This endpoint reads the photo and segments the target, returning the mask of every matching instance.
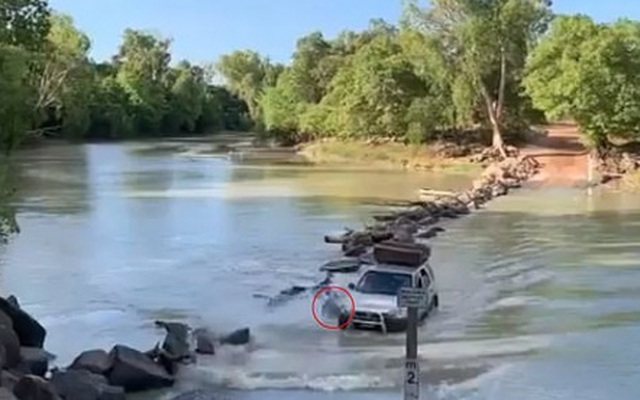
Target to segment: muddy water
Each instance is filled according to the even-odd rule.
[[[456,188],[467,183],[468,177],[314,168],[275,163],[263,158],[259,163],[149,149],[143,144],[59,146],[22,153],[14,176],[21,190],[17,202],[22,233],[0,251],[0,287],[3,293],[14,293],[49,329],[47,345],[63,365],[84,348],[109,347],[117,341],[146,350],[162,336],[152,325],[157,318],[181,320],[221,331],[250,325],[257,340],[251,349],[221,349],[215,358],[201,358],[198,366],[185,370],[178,390],[205,387],[228,399],[400,399],[399,379],[404,336],[328,332],[315,325],[310,314],[310,297],[304,296],[272,309],[257,295],[271,295],[294,284],[311,285],[323,278],[317,266],[337,254],[335,248],[322,244],[322,234],[364,222],[380,201],[413,198],[418,187]],[[434,241],[433,262],[440,290],[441,310],[419,330],[425,399],[570,399],[635,398],[640,387],[640,349],[635,344],[640,330],[640,198],[598,193],[590,199],[577,190],[549,189],[545,191],[523,191],[492,203],[482,212],[445,224],[448,232]]]

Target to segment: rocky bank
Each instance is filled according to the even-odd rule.
[[[173,387],[180,366],[194,362],[197,354],[213,357],[216,346],[231,345],[245,345],[251,341],[249,328],[244,328],[223,336],[218,336],[203,328],[193,330],[183,323],[156,321],[155,326],[166,331],[165,339],[150,351],[141,351],[118,343],[108,352],[102,349],[87,350],[78,355],[67,368],[49,367],[55,357],[44,349],[46,329],[20,306],[16,297],[10,296],[5,299],[0,297],[0,400],[124,400],[129,393]]]

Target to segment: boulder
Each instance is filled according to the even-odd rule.
[[[109,383],[114,386],[121,386],[128,392],[134,392],[169,387],[174,384],[174,378],[161,366],[157,364],[145,354],[129,347],[121,345],[117,345],[110,351],[110,356],[112,367],[108,375]]]
[[[21,346],[42,348],[43,347],[46,335],[46,330],[42,325],[26,312],[21,309],[17,304],[17,301],[10,301],[0,297],[0,311],[4,312],[12,321],[14,330],[19,338]]]
[[[0,400],[17,400],[17,399],[13,393],[8,389],[3,387],[0,387]]]
[[[379,243],[390,239],[393,237],[393,233],[389,231],[385,230],[381,230],[377,231],[373,231],[371,232],[371,236],[373,240],[374,243]]]
[[[108,353],[101,349],[95,349],[93,350],[85,351],[75,358],[69,367],[69,369],[78,370],[85,370],[97,374],[106,376],[112,365],[111,360]]]
[[[13,329],[13,322],[11,318],[5,313],[1,311],[0,312],[0,325],[5,326],[11,329]]]
[[[0,371],[0,386],[4,388],[6,388],[12,391],[15,386],[19,381],[21,377],[10,371]]]
[[[125,400],[125,392],[123,388],[109,385],[107,378],[101,375],[95,374],[85,370],[70,370],[66,371],[57,371],[52,374],[51,382],[58,393],[66,400]]]
[[[168,354],[165,350],[161,348],[160,343],[157,343],[155,347],[151,350],[143,353],[148,357],[155,363],[163,367],[168,374],[173,375],[177,372],[178,367],[177,365],[178,359]]]
[[[250,332],[249,328],[244,328],[235,331],[224,337],[220,339],[221,344],[234,345],[243,345],[249,343],[250,339]]]
[[[4,351],[3,364],[3,368],[10,369],[15,367],[19,364],[21,360],[20,351],[20,342],[16,332],[12,329],[3,325],[4,326],[0,326],[0,347],[3,347]]]
[[[493,197],[498,197],[503,196],[508,194],[508,188],[500,183],[496,183],[491,188]]]
[[[15,386],[13,390],[14,395],[20,400],[62,400],[53,386],[47,381],[40,377],[31,375],[27,375],[22,377]]]
[[[20,354],[25,371],[28,374],[44,377],[48,370],[49,360],[49,354],[45,351],[43,349],[30,347],[20,347]]]
[[[419,233],[416,237],[423,239],[429,239],[437,236],[438,233],[446,231],[445,230],[445,229],[441,227],[437,226],[431,228],[424,232]]]
[[[212,355],[215,354],[215,339],[213,333],[205,328],[199,328],[194,331],[193,334],[196,343],[196,347],[195,351],[200,354]]]
[[[162,344],[162,348],[170,358],[176,360],[176,361],[185,359],[190,357],[189,334],[189,326],[183,323],[156,321],[156,326],[166,329],[166,335]]]

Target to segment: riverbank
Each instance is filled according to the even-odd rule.
[[[388,140],[384,141],[372,141],[354,140],[350,141],[330,140],[324,140],[303,144],[298,147],[298,153],[314,164],[327,164],[355,166],[366,166],[370,168],[420,170],[475,171],[480,171],[478,165],[470,162],[469,157],[476,150],[481,150],[482,146],[459,146],[451,145],[447,146],[439,144],[431,145],[410,145]]]
[[[533,130],[535,134],[527,136],[527,142],[518,147],[519,154],[535,159],[539,165],[539,172],[528,181],[532,184],[538,186],[569,187],[582,187],[606,184],[606,188],[640,192],[640,153],[628,144],[615,147],[605,160],[589,166],[589,149],[583,142],[583,137],[574,123],[559,123],[537,127]],[[409,145],[389,140],[370,141],[355,141],[324,140],[299,145],[298,154],[313,164],[322,165],[343,165],[347,168],[356,168],[420,170],[479,173],[495,156],[479,160],[484,147],[477,144],[438,143],[427,145]]]

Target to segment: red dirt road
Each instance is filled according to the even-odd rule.
[[[588,150],[580,141],[580,135],[575,125],[569,124],[558,124],[545,127],[549,135],[538,137],[521,150],[522,154],[533,156],[541,165],[541,169],[538,175],[532,178],[531,181],[556,186],[574,185],[588,181]]]

